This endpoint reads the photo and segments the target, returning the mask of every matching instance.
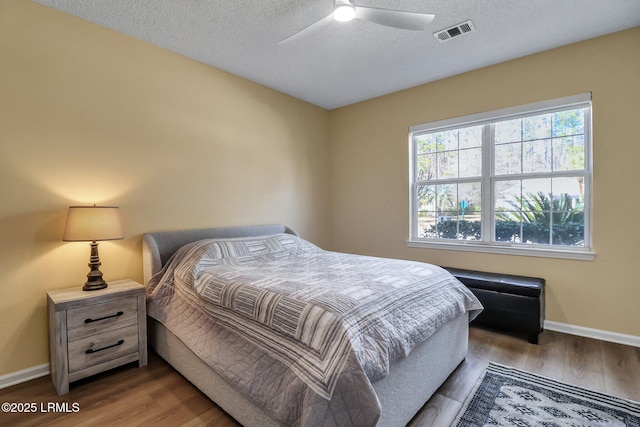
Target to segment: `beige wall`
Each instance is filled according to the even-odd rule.
[[[336,110],[331,112],[332,216],[333,247],[337,250],[418,260],[456,267],[544,277],[547,281],[547,319],[580,326],[640,336],[640,281],[638,273],[640,232],[639,222],[640,146],[638,119],[640,112],[640,27],[630,30],[511,61]],[[408,236],[408,127],[412,125],[577,94],[593,92],[593,136],[594,140],[593,245],[597,254],[594,261],[578,261],[408,248],[405,243]]]
[[[223,72],[25,0],[1,0],[0,11],[0,293],[0,375],[48,362],[46,291],[80,285],[86,280],[89,244],[61,242],[67,206],[74,204],[113,204],[121,207],[126,240],[99,244],[105,280],[128,277],[142,281],[141,234],[154,230],[280,222],[293,226],[314,242],[325,244],[328,199],[327,168],[328,112]]]

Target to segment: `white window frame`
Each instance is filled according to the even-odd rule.
[[[595,254],[592,249],[592,186],[593,164],[592,148],[593,144],[592,131],[592,93],[583,94],[534,103],[439,121],[409,127],[409,209],[410,213],[408,246],[412,247],[479,252],[580,260],[594,260]],[[572,108],[589,108],[585,118],[585,167],[584,176],[585,184],[584,205],[584,239],[585,243],[583,247],[544,245],[528,245],[519,243],[495,242],[492,237],[495,226],[493,199],[493,182],[503,178],[496,178],[493,169],[493,135],[486,135],[487,132],[493,133],[493,122],[571,109]],[[417,160],[414,134],[460,128],[475,125],[486,125],[483,137],[482,152],[482,216],[481,233],[483,241],[472,241],[448,239],[425,238],[417,236],[417,186],[416,182]],[[538,174],[531,174],[534,178]]]

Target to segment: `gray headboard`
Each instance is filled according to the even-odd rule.
[[[144,234],[142,243],[143,249],[143,263],[144,283],[146,285],[154,274],[160,270],[176,250],[188,243],[200,240],[212,238],[227,238],[257,236],[283,233],[292,234],[298,236],[297,232],[287,226],[279,224],[263,225],[217,228],[192,229],[188,230],[164,231]]]

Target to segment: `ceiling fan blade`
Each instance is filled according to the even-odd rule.
[[[277,44],[289,43],[298,39],[302,37],[313,33],[317,31],[328,24],[333,21],[333,12],[325,17],[319,20],[291,35],[277,42]]]
[[[427,25],[434,19],[435,15],[423,13],[396,10],[361,6],[356,6],[356,13],[355,18],[371,22],[390,27],[408,30],[419,31],[426,29]]]

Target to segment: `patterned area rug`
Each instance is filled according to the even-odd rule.
[[[453,424],[456,427],[505,426],[530,427],[589,427],[593,426],[622,427],[640,427],[640,403],[629,401],[573,386],[516,369],[491,363],[468,398]]]

